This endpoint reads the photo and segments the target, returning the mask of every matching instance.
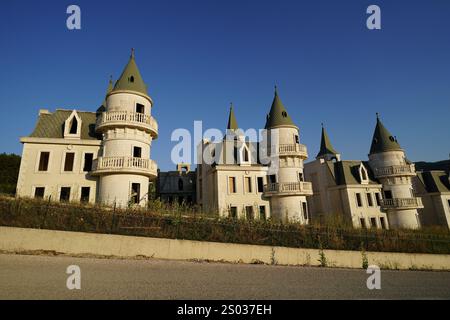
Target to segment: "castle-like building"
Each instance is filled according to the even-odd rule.
[[[158,124],[152,116],[153,103],[138,68],[133,51],[118,81],[110,80],[104,102],[95,112],[58,109],[54,112],[40,109],[38,123],[30,136],[22,137],[23,151],[16,195],[23,197],[48,198],[55,201],[78,201],[123,207],[132,206],[146,206],[150,195],[155,195],[164,201],[198,205],[201,209],[221,216],[245,219],[270,219],[281,222],[295,222],[303,224],[340,219],[357,228],[396,228],[417,229],[423,226],[441,225],[450,228],[450,180],[448,171],[416,171],[413,163],[409,161],[397,140],[383,125],[378,115],[367,161],[344,161],[334,148],[326,131],[322,125],[320,150],[315,160],[303,164],[308,156],[307,147],[300,143],[300,131],[283,104],[276,89],[272,104],[267,115],[261,141],[250,141],[238,126],[233,106],[230,107],[226,133],[220,141],[202,140],[197,149],[198,161],[196,169],[192,171],[189,164],[178,164],[176,171],[160,172],[151,157],[151,144],[158,135]]]
[[[120,77],[114,84],[110,81],[105,100],[95,113],[75,110],[57,110],[53,112],[41,109],[36,127],[30,136],[21,138],[23,150],[16,194],[20,196],[48,198],[60,201],[78,201],[123,206],[134,204],[145,206],[148,200],[149,181],[157,178],[157,164],[150,158],[152,141],[158,137],[158,124],[151,114],[153,103],[135,61],[134,51],[131,56]]]

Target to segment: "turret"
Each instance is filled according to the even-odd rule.
[[[396,138],[384,127],[377,113],[377,121],[373,137],[369,155],[369,163],[374,173],[375,177],[379,180],[383,187],[384,198],[381,201],[381,209],[387,212],[390,228],[417,229],[420,225],[417,208],[423,208],[421,198],[415,197],[414,195],[411,178],[416,175],[414,164],[407,160],[404,150],[400,146]]]
[[[97,116],[96,131],[103,135],[102,146],[102,153],[96,161],[93,174],[99,176],[99,194],[100,202],[108,204],[115,204],[122,207],[133,205],[145,206],[148,198],[149,181],[155,179],[157,175],[157,165],[150,157],[151,145],[152,141],[157,138],[158,130],[157,122],[151,115],[153,104],[135,61],[134,50],[132,52],[129,61],[113,88],[111,80],[106,99],[106,105],[97,112],[102,114]]]
[[[341,160],[341,156],[333,147],[331,143],[328,135],[322,123],[322,128],[321,139],[320,150],[316,157],[316,159],[323,159],[326,161],[330,161],[334,160],[339,161]]]
[[[303,162],[307,157],[307,153],[306,146],[300,144],[299,129],[293,122],[282,102],[275,86],[275,93],[271,108],[266,120],[267,140],[270,141],[270,153],[272,161],[276,160],[278,164],[278,169],[274,172],[269,171],[268,182],[264,189],[264,196],[270,199],[272,218],[277,221],[286,222],[298,222],[304,224],[309,223],[309,215],[305,196],[312,195],[312,184],[304,181],[303,166]]]

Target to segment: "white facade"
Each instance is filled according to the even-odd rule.
[[[148,198],[149,182],[157,177],[157,165],[150,157],[152,140],[157,137],[158,127],[156,120],[151,116],[152,102],[135,63],[133,52],[127,65],[114,87],[110,84],[104,104],[95,113],[59,109],[53,113],[41,109],[37,126],[30,136],[21,138],[23,145],[23,152],[17,188],[17,196],[37,197],[63,201],[80,201],[125,207],[132,205],[145,206]]]

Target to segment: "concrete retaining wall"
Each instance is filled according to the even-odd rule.
[[[258,263],[302,266],[300,265],[319,266],[320,252],[316,249],[305,249],[252,245],[206,242],[113,235],[18,228],[6,227],[0,227],[0,251],[12,252],[52,251],[63,254],[72,255],[90,255],[124,257],[130,258],[137,257],[145,257],[162,259],[219,261],[237,263]],[[377,265],[382,269],[409,269],[450,270],[450,255],[367,252],[368,263]],[[356,251],[322,250],[327,262],[327,267],[362,268],[363,257],[361,252]]]

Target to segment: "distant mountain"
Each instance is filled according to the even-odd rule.
[[[450,160],[442,160],[444,161],[432,162],[423,162],[425,161],[416,162],[415,165],[416,171],[422,171],[439,170],[443,170],[447,172],[449,172],[450,168]]]

